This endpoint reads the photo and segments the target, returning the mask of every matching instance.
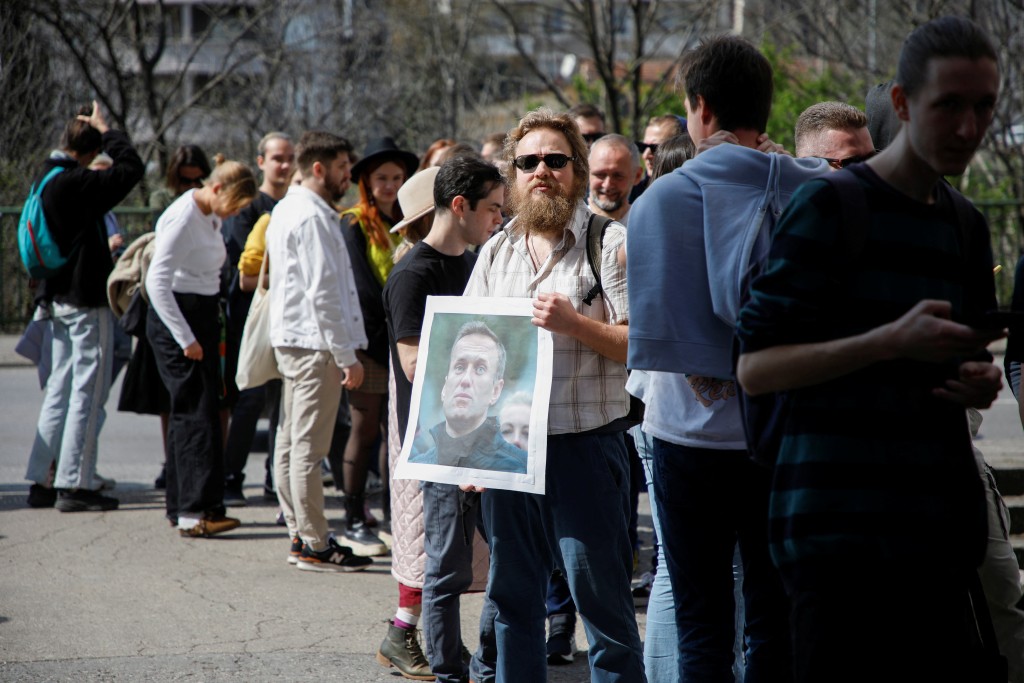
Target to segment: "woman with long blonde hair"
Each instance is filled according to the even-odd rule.
[[[224,499],[223,447],[218,406],[221,391],[219,301],[221,270],[227,253],[220,230],[222,220],[238,213],[257,196],[257,184],[252,169],[238,162],[221,160],[199,189],[188,190],[174,201],[160,217],[155,228],[155,251],[145,282],[150,305],[145,333],[153,350],[159,374],[170,395],[170,416],[167,437],[167,478],[166,501],[167,517],[183,536],[208,536],[238,527],[239,521],[225,516]]]

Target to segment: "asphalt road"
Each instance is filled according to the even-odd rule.
[[[367,572],[352,574],[320,574],[297,571],[285,562],[288,540],[282,528],[274,525],[276,506],[261,499],[263,454],[252,456],[247,472],[249,507],[233,509],[244,527],[216,539],[182,539],[164,521],[162,495],[151,487],[162,458],[157,418],[110,411],[101,439],[100,473],[117,480],[121,509],[110,513],[64,513],[26,508],[24,470],[42,395],[33,368],[5,365],[0,357],[0,681],[180,681],[201,682],[337,680],[363,683],[401,680],[394,669],[382,669],[373,658],[398,601],[387,558],[378,558]],[[987,414],[978,443],[994,466],[1024,465],[1024,441],[1013,398],[1006,391]],[[549,669],[549,681],[556,683],[590,680],[584,655],[572,665]],[[481,603],[480,595],[469,595],[462,602],[464,640],[472,645]],[[650,521],[646,495],[641,498],[641,533],[647,552],[650,544]],[[328,520],[339,529],[344,515],[339,498],[328,496]],[[642,635],[646,617],[642,607],[636,612]],[[586,649],[583,628],[577,627],[577,642]],[[116,387],[108,406],[116,406]]]
[[[0,367],[0,681],[159,681],[220,682],[335,680],[362,683],[405,680],[373,659],[397,605],[397,585],[390,573],[389,557],[379,558],[365,573],[325,574],[298,571],[285,562],[289,541],[283,528],[275,525],[276,505],[262,501],[263,453],[251,457],[247,471],[249,507],[231,509],[244,522],[242,528],[214,539],[182,539],[164,520],[162,494],[151,487],[162,461],[158,418],[116,412],[116,387],[101,438],[100,473],[115,479],[122,509],[107,513],[64,513],[26,508],[24,471],[42,395],[32,367]],[[482,596],[469,594],[462,603],[464,641],[473,648]],[[555,683],[588,681],[589,675],[584,653],[571,666],[551,668],[548,680]],[[343,524],[344,509],[331,488],[328,498],[328,519],[336,530]],[[647,545],[651,544],[645,495],[641,530]],[[581,649],[587,646],[581,625],[576,636]],[[642,626],[646,618],[641,607],[637,617]]]

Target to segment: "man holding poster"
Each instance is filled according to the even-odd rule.
[[[497,605],[497,681],[546,681],[545,596],[548,577],[556,566],[564,572],[587,631],[592,681],[644,682],[642,653],[630,589],[632,551],[628,536],[628,461],[619,419],[627,415],[630,401],[625,390],[628,308],[625,271],[615,257],[626,236],[624,226],[612,221],[604,230],[599,258],[588,259],[588,231],[600,228],[582,200],[589,175],[587,145],[571,117],[540,109],[527,114],[506,138],[505,157],[509,164],[510,206],[516,218],[482,248],[465,296],[528,297],[533,300],[533,324],[551,332],[554,349],[549,407],[544,495],[488,488],[481,499],[485,523],[491,538],[491,564],[487,595]]]

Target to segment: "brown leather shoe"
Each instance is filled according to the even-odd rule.
[[[189,529],[179,529],[179,534],[183,537],[201,537],[208,538],[214,535],[232,530],[240,526],[240,519],[226,517],[206,518],[202,519],[193,527]]]

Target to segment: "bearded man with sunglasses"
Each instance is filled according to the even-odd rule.
[[[497,609],[497,681],[546,681],[545,600],[547,581],[554,567],[563,571],[587,631],[592,681],[644,682],[641,646],[630,591],[632,552],[628,536],[628,463],[622,428],[615,422],[629,411],[625,364],[629,319],[624,270],[615,257],[625,238],[625,227],[612,221],[605,229],[600,260],[601,294],[588,305],[583,301],[596,282],[587,258],[587,232],[594,216],[582,201],[588,178],[588,148],[571,116],[541,109],[528,113],[506,138],[505,156],[509,163],[510,207],[516,217],[482,248],[465,294],[469,296],[531,297],[534,305],[534,324],[552,332],[554,347],[553,374],[549,408],[545,496],[493,489],[483,491],[482,509],[491,540],[491,566],[487,592]]]

